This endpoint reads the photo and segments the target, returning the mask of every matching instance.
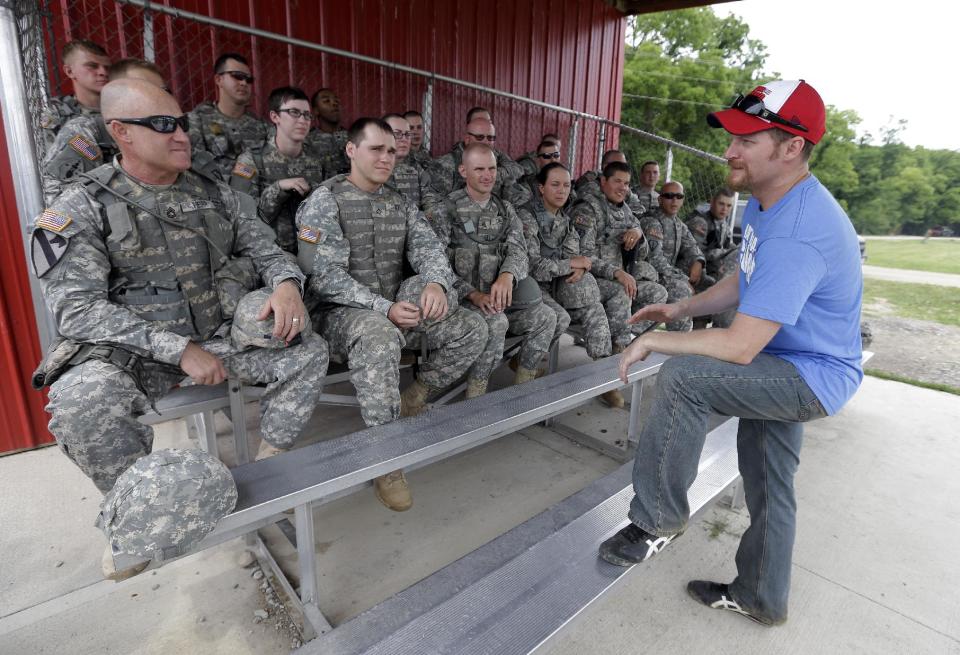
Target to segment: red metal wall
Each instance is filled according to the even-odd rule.
[[[28,272],[24,256],[18,212],[10,163],[6,157],[0,156],[0,383],[3,387],[0,391],[0,453],[31,448],[54,440],[46,429],[47,418],[43,410],[45,396],[33,390],[28,381],[41,356],[29,283]],[[0,153],[7,152],[3,119],[0,114]]]

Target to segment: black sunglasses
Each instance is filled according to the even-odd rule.
[[[753,95],[745,96],[739,94],[730,107],[736,109],[750,115],[758,117],[771,122],[790,127],[805,132],[809,130],[797,121],[790,121],[767,109],[761,99]]]
[[[560,159],[560,152],[555,152],[553,153],[538,153],[538,158],[549,159]]]
[[[684,194],[679,192],[666,192],[661,194],[660,192],[659,197],[669,200],[677,199],[681,200],[684,198]]]
[[[477,134],[470,132],[466,133],[475,139],[480,142],[486,141],[493,142],[496,140],[496,135],[491,135]]]
[[[251,85],[254,81],[254,77],[250,74],[240,71],[232,71],[222,71],[217,74],[223,75],[227,75],[231,76],[234,80],[239,81],[245,81]]]
[[[178,117],[167,115],[155,115],[142,118],[114,118],[106,120],[107,123],[114,121],[146,127],[156,132],[167,134],[175,132],[178,126],[186,133],[189,129],[189,116],[185,114]]]

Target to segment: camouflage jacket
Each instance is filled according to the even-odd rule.
[[[518,183],[523,175],[523,169],[508,156],[498,150],[494,150],[497,162],[497,177],[493,190],[493,194],[517,207],[524,205],[531,200],[532,196],[527,186]],[[464,188],[465,180],[459,173],[464,147],[463,142],[458,142],[449,153],[433,160],[428,168],[433,185],[440,197],[444,198],[454,191]]]
[[[434,226],[441,241],[446,247],[456,277],[455,286],[462,302],[475,289],[487,294],[500,273],[510,273],[516,282],[527,276],[529,268],[526,243],[523,236],[523,226],[512,205],[492,196],[484,207],[474,201],[468,194],[466,189],[460,189],[449,194],[437,212]]]
[[[201,341],[228,333],[228,320],[241,295],[261,284],[273,287],[290,278],[302,286],[304,277],[287,255],[275,245],[273,232],[258,219],[251,198],[192,171],[183,172],[172,186],[145,186],[126,175],[116,161],[89,172],[80,184],[71,184],[34,222],[31,240],[31,259],[47,304],[63,337],[82,343],[115,345],[157,361],[177,365],[188,341]]]
[[[441,244],[420,211],[390,187],[383,186],[374,193],[367,193],[354,186],[345,175],[339,175],[326,181],[301,204],[296,216],[298,247],[298,263],[307,276],[312,304],[335,305],[372,309],[386,315],[394,302],[403,272],[403,256],[427,283],[435,282],[450,290],[454,279]]]
[[[696,261],[705,261],[702,253],[689,229],[676,217],[669,217],[663,214],[661,209],[646,215],[641,221],[644,232],[651,244],[657,244],[656,251],[650,261],[662,278],[688,278],[689,267]]]
[[[646,191],[638,187],[631,190],[631,197],[636,198],[636,202],[642,209],[634,211],[640,216],[657,211],[659,211],[659,193],[654,190]]]
[[[706,262],[706,270],[708,274],[722,277],[726,272],[722,261],[736,251],[733,241],[733,235],[726,220],[716,218],[709,209],[704,212],[696,212],[684,222],[699,246]]]
[[[313,129],[307,135],[304,146],[313,156],[321,161],[329,175],[344,174],[350,174],[350,164],[345,153],[345,148],[348,138],[346,130],[340,129],[332,133],[325,132],[318,129]]]
[[[415,160],[407,157],[402,160],[398,160],[390,177],[386,184],[398,191],[403,197],[423,211],[428,219],[431,220],[436,207],[441,199],[434,189],[429,174],[424,167]]]
[[[548,212],[541,203],[531,203],[517,211],[523,226],[524,238],[526,242],[529,262],[529,275],[541,283],[548,283],[559,277],[569,275],[572,271],[570,259],[580,254],[580,238],[578,232],[572,228],[570,221],[563,209],[559,210],[556,216]]]
[[[42,181],[45,204],[49,205],[60,193],[65,185],[75,179],[77,175],[94,169],[112,160],[117,151],[116,145],[107,130],[99,111],[88,110],[73,116],[64,123],[57,133],[52,146],[48,149],[42,164]]]
[[[580,236],[580,246],[581,254],[591,258],[592,262],[591,272],[598,278],[613,280],[615,272],[623,269],[623,255],[622,244],[623,234],[628,230],[634,228],[640,230],[640,221],[626,204],[615,205],[602,195],[598,197],[589,193],[582,196],[571,210],[571,218],[573,225]],[[650,243],[642,237],[638,244],[637,259],[646,260],[650,255]]]
[[[267,124],[250,114],[245,114],[238,118],[231,118],[225,115],[211,102],[203,102],[189,113],[189,135],[193,149],[204,150],[212,154],[223,179],[228,181],[237,159],[245,149],[257,154],[264,145],[267,135]]]
[[[231,187],[249,194],[257,201],[261,218],[276,231],[278,244],[286,251],[296,254],[297,245],[295,219],[297,209],[304,199],[298,192],[280,189],[279,181],[283,179],[303,177],[313,190],[329,177],[322,161],[304,149],[298,157],[287,156],[278,150],[274,138],[269,138],[258,155],[248,150],[241,154],[233,168],[229,183]]]
[[[61,128],[70,118],[83,114],[100,114],[99,109],[85,107],[78,102],[75,96],[67,95],[68,96],[51,97],[47,106],[40,115],[40,126],[43,131],[43,138],[45,151],[51,148],[56,136]]]

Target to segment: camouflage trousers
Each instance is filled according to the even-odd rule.
[[[49,427],[61,450],[105,493],[111,489],[119,476],[138,459],[152,451],[154,429],[139,422],[136,418],[150,410],[150,402],[166,394],[171,388],[185,379],[185,374],[149,361],[145,362],[141,382],[148,395],[139,390],[132,376],[112,363],[91,359],[66,371],[51,387],[46,409],[51,415]],[[252,384],[268,384],[261,400],[261,433],[264,440],[280,449],[292,447],[315,409],[321,393],[328,362],[327,344],[317,334],[304,335],[300,345],[280,350],[260,348],[238,352],[228,340],[216,339],[199,344],[206,350],[220,357],[230,377]]]
[[[482,318],[486,323],[488,330],[486,343],[469,372],[469,378],[480,380],[488,380],[503,357],[504,341],[507,333],[524,338],[518,357],[520,367],[528,369],[536,369],[540,361],[549,350],[554,334],[558,315],[544,304],[539,303],[529,308],[490,315],[486,315],[469,301],[465,301],[461,307],[468,309],[467,313]]]
[[[608,329],[613,346],[626,347],[633,339],[631,328],[627,321],[631,314],[631,303],[622,285],[617,281],[598,278],[596,279],[600,292],[601,300],[608,323]]]
[[[399,365],[401,350],[404,346],[419,348],[424,337],[427,341],[428,357],[420,364],[418,380],[432,391],[443,389],[461,377],[474,362],[487,340],[487,325],[475,315],[455,308],[443,319],[414,330],[401,330],[382,313],[372,310],[340,306],[322,311],[315,318],[315,328],[328,340],[332,355],[347,361],[364,422],[369,426],[385,424],[397,419],[400,412]]]
[[[647,280],[643,280],[637,279],[637,294],[631,304],[631,314],[648,305],[668,302],[668,290],[661,284]],[[642,321],[631,326],[632,333],[641,334],[653,327],[654,322],[650,321]]]
[[[547,305],[558,312],[558,332],[560,324],[560,317],[565,316],[564,332],[571,324],[581,328],[581,332],[587,354],[594,360],[610,356],[612,344],[609,325],[603,304],[599,302],[575,309],[565,309],[543,289],[543,302]],[[626,305],[626,294],[621,294],[623,298],[622,303]]]
[[[565,333],[571,324],[571,317],[567,310],[550,296],[545,285],[541,285],[542,301],[548,307],[556,313],[556,324],[551,342],[551,347],[555,346],[561,335]]]
[[[671,303],[675,303],[691,297],[693,293],[687,277],[680,275],[672,276],[662,280],[663,286],[666,290],[668,295],[666,302]],[[666,324],[667,331],[680,331],[684,332],[692,330],[693,322],[692,318],[688,317],[687,318]]]

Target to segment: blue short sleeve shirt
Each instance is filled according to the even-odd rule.
[[[859,325],[863,286],[857,235],[845,212],[817,179],[811,175],[795,186],[769,209],[763,211],[756,198],[750,198],[744,214],[743,237],[739,254],[739,312],[782,324],[781,328],[762,351],[792,362],[829,414],[835,414],[855,392],[863,377],[861,364],[862,350]]]

